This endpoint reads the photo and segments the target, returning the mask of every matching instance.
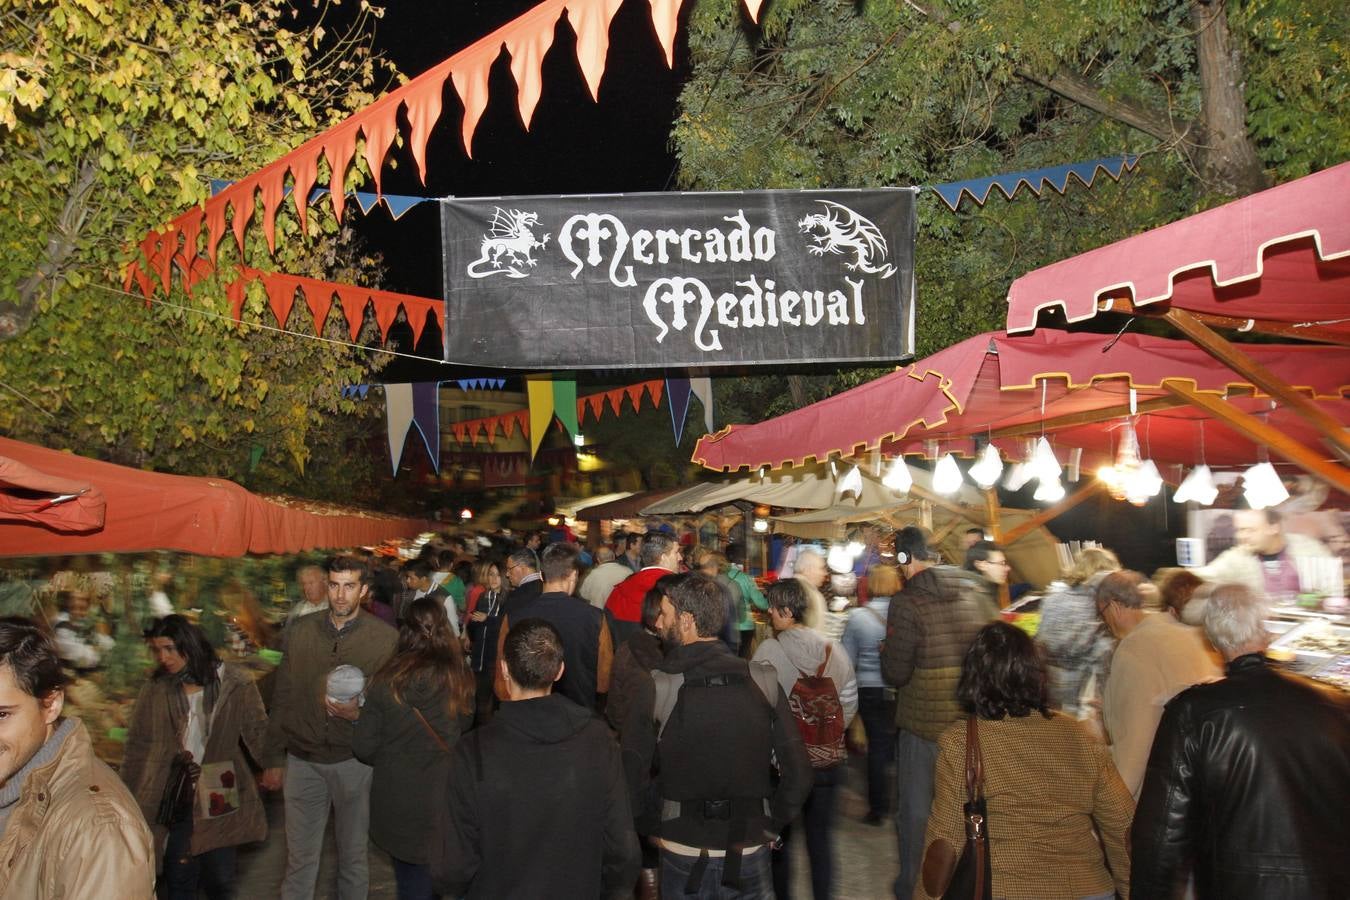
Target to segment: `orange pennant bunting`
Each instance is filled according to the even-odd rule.
[[[183,240],[183,248],[182,252],[185,264],[185,271],[190,272],[198,254],[198,241],[203,218],[199,215],[185,217],[179,225]]]
[[[463,62],[457,62],[451,72],[451,79],[463,105],[462,138],[466,155],[472,159],[472,137],[489,100],[488,79],[490,68],[500,53],[500,44],[472,56],[458,54],[464,58]]]
[[[319,151],[315,150],[294,155],[290,163],[290,169],[293,180],[293,199],[302,231],[307,234],[307,216],[309,196],[317,179]]]
[[[295,285],[281,278],[264,278],[264,286],[268,296],[269,305],[277,321],[279,327],[285,329],[294,301]]]
[[[654,406],[659,408],[664,384],[662,380],[647,381],[645,385],[647,392],[651,398]]]
[[[399,310],[403,304],[381,297],[377,297],[372,294],[371,299],[374,308],[377,325],[380,331],[382,341],[387,341],[389,329],[396,320]],[[420,329],[416,329],[414,334],[420,337]]]
[[[239,188],[231,192],[231,204],[233,211],[233,230],[238,248],[242,256],[244,250],[245,232],[248,224],[254,213],[254,195],[257,183],[257,176],[252,176],[239,182],[234,187]]]
[[[288,166],[283,164],[269,167],[260,174],[259,181],[263,206],[263,229],[270,253],[275,254],[275,217],[284,197],[284,178]]]
[[[643,384],[635,384],[622,389],[630,401],[635,412],[640,411],[643,388]]]
[[[315,325],[315,334],[322,336],[332,305],[332,287],[319,282],[307,285],[302,282],[300,287],[305,297],[306,303],[313,316]]]
[[[345,205],[345,174],[355,151],[356,136],[361,123],[360,119],[352,118],[334,130],[324,144],[325,153],[329,163],[331,175],[330,182],[330,197],[336,218],[341,221]]]
[[[398,101],[386,98],[371,105],[361,125],[365,138],[364,156],[375,185],[377,195],[382,193],[381,180],[384,158],[397,133],[397,116],[400,105]]]
[[[426,183],[426,146],[432,129],[441,114],[444,81],[450,69],[443,64],[405,87],[409,89],[405,95],[406,113],[411,127],[410,146],[422,183]]]
[[[624,388],[618,388],[607,392],[604,396],[615,415],[621,415],[622,399],[624,395]]]
[[[609,27],[616,12],[621,4],[621,0],[571,0],[566,5],[569,22],[576,36],[576,55],[584,78],[593,99],[598,100],[598,91],[605,67],[609,41]]]
[[[241,320],[243,307],[245,300],[245,276],[241,275],[227,285],[226,290],[227,299],[230,305],[233,318],[237,321]]]
[[[757,23],[759,22],[759,16],[762,0],[745,0],[745,4],[751,20]]]
[[[343,286],[336,289],[349,329],[352,342],[357,341],[363,322],[366,303],[369,295],[362,289]]]
[[[652,22],[658,40],[665,54],[667,66],[673,68],[674,47],[678,23],[678,19],[682,0],[650,0]]]
[[[558,11],[539,7],[543,15],[540,21],[532,27],[506,38],[506,46],[511,59],[510,68],[517,87],[517,103],[524,129],[529,130],[533,115],[542,94],[542,62],[553,42]],[[524,20],[533,10],[520,18]]]

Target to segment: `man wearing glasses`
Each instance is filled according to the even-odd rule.
[[[543,584],[539,570],[538,559],[536,552],[528,548],[522,548],[513,552],[507,557],[505,573],[511,587],[510,595],[503,605],[504,612],[509,616],[516,607],[529,603],[542,593]]]

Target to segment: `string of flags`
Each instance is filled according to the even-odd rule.
[[[526,409],[447,424],[457,444],[494,444],[499,436],[508,440],[518,433],[530,440],[530,458],[537,456],[543,438],[555,419],[568,434],[575,438],[585,420],[598,421],[606,409],[618,416],[627,408],[637,413],[646,401],[658,408],[664,395],[670,407],[675,441],[680,444],[691,398],[697,399],[703,407],[706,432],[714,431],[712,385],[710,377],[655,379],[578,397],[575,380],[538,375],[527,377],[525,384],[528,404]],[[505,379],[488,378],[377,385],[385,395],[386,431],[392,470],[396,476],[411,429],[416,429],[436,473],[440,471],[441,428],[438,395],[441,385],[450,384],[477,386],[480,382],[504,387]],[[342,398],[366,400],[372,384],[342,386]]]
[[[967,195],[979,205],[984,205],[993,187],[998,187],[1007,200],[1012,200],[1023,185],[1038,196],[1048,187],[1062,195],[1067,190],[1070,177],[1075,178],[1089,189],[1100,171],[1117,182],[1124,172],[1134,170],[1140,157],[1130,154],[1114,156],[1044,168],[1009,173],[937,185],[932,188],[950,209],[956,210],[963,196]]]

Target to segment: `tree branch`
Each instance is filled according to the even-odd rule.
[[[1062,70],[1050,76],[1042,76],[1025,69],[1017,68],[1015,75],[1109,118],[1120,122],[1165,142],[1177,142],[1185,138],[1192,126],[1187,125],[1179,133],[1167,117],[1128,101],[1112,99],[1103,95],[1099,88],[1088,79],[1075,73]]]
[[[43,260],[32,274],[21,282],[18,289],[19,300],[14,306],[0,310],[0,341],[10,339],[22,333],[31,322],[36,312],[39,295],[43,285],[55,280],[76,248],[80,232],[86,219],[89,201],[96,179],[97,169],[94,163],[86,162],[81,165],[54,229],[48,236]]]

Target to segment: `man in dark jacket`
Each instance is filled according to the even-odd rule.
[[[599,610],[574,596],[578,578],[577,558],[580,551],[574,543],[555,543],[548,546],[541,555],[540,567],[543,580],[543,590],[537,597],[519,602],[513,594],[508,602],[501,633],[503,643],[513,622],[528,618],[541,618],[551,623],[562,636],[566,666],[558,687],[558,693],[587,708],[596,709],[599,695],[608,693],[613,657],[613,645],[606,616]],[[499,668],[495,690],[499,699],[505,700],[505,684]]]
[[[447,897],[496,898],[563,896],[617,898],[631,895],[641,862],[619,752],[605,724],[591,712],[551,692],[566,670],[561,637],[552,625],[540,619],[522,619],[510,630],[499,659],[509,699],[488,724],[470,733],[455,746],[442,802],[438,803],[431,845],[431,873],[436,890]]]
[[[1154,741],[1132,829],[1131,896],[1144,899],[1176,897],[1191,870],[1199,900],[1327,900],[1344,896],[1350,881],[1350,855],[1345,851],[1345,802],[1350,784],[1350,695],[1274,667],[1263,655],[1269,638],[1263,625],[1264,599],[1243,583],[1217,586],[1204,609],[1204,625],[1210,641],[1227,662],[1226,679],[1185,689],[1167,704]]]
[[[948,726],[963,715],[955,694],[962,661],[977,631],[998,617],[997,607],[972,574],[952,566],[936,565],[924,530],[910,525],[896,534],[896,560],[905,577],[905,587],[891,600],[887,617],[887,635],[881,657],[882,677],[897,688],[896,723],[898,789],[896,813],[901,869],[894,887],[897,899],[908,900],[913,894],[922,858],[925,830],[933,798],[937,739]]]
[[[662,897],[722,897],[724,884],[746,896],[772,895],[769,847],[797,813],[811,789],[813,776],[797,726],[771,666],[749,663],[732,654],[718,637],[725,612],[724,595],[715,580],[698,573],[686,576],[662,602],[661,628],[669,651],[648,682],[639,683],[622,737],[625,770],[636,808],[639,833],[660,837]]]

